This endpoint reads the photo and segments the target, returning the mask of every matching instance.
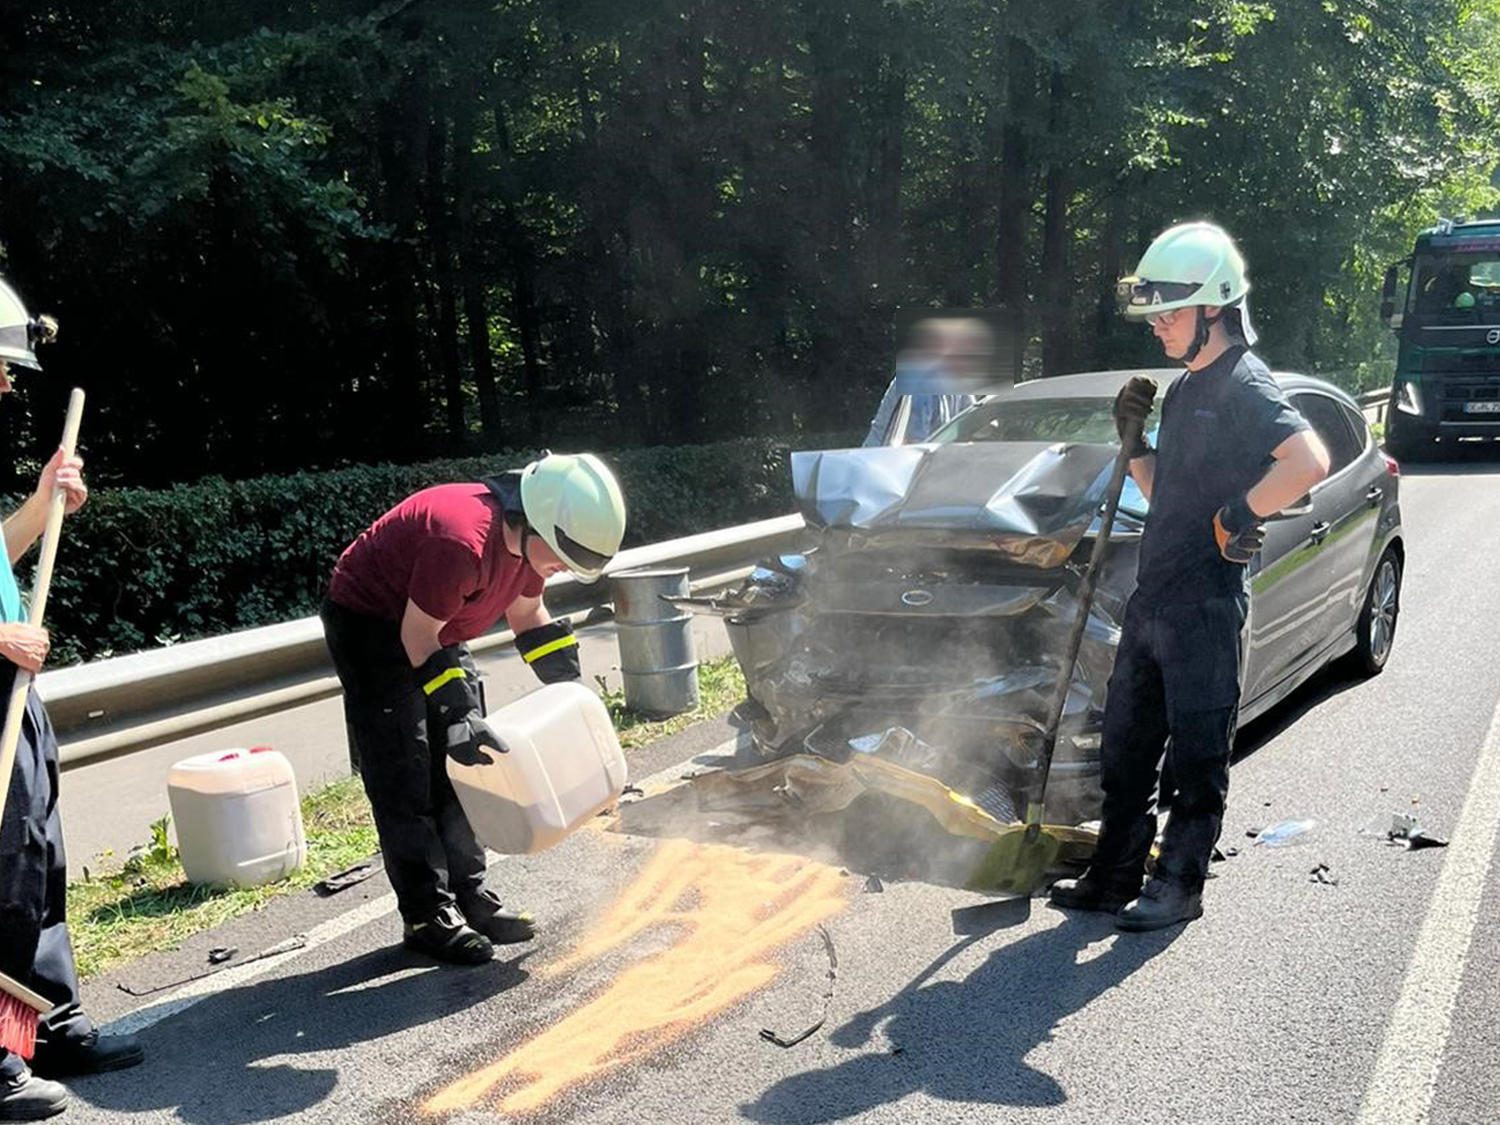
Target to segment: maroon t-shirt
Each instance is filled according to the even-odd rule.
[[[504,547],[502,506],[484,484],[447,484],[418,492],[381,517],[343,552],[333,571],[330,596],[335,603],[364,615],[400,622],[410,599],[425,613],[446,623],[438,638],[446,646],[478,637],[491,628],[518,597],[537,597],[543,592],[544,579]]]

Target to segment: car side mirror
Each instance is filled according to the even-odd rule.
[[[1269,522],[1291,519],[1313,514],[1314,509],[1310,494],[1305,493],[1303,497],[1279,511],[1264,518]]]

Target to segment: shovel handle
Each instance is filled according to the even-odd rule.
[[[66,493],[55,487],[50,502],[32,594],[28,623],[38,627],[42,626],[66,505]],[[0,738],[0,819],[2,819],[33,674],[17,668]],[[84,400],[84,390],[74,387],[70,396],[61,444],[65,456],[72,456],[75,450]]]
[[[1131,419],[1123,436],[1108,486],[1100,529],[1078,592],[1079,609],[1071,631],[1060,678],[1053,691],[1040,757],[1041,785],[1037,799],[1028,804],[1026,819],[1028,825],[1040,824],[1044,806],[1045,793],[1056,746],[1061,721],[1072,682],[1074,670],[1091,611],[1098,575],[1109,546],[1111,530],[1117,513],[1130,460],[1129,451],[1137,445],[1144,423]]]

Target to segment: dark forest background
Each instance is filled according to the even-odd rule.
[[[1116,318],[1112,285],[1158,229],[1182,218],[1211,217],[1236,233],[1251,263],[1255,315],[1272,362],[1322,373],[1358,390],[1390,377],[1377,311],[1379,274],[1437,214],[1477,213],[1493,204],[1500,88],[1500,4],[1493,0],[415,0],[374,5],[335,0],[11,0],[0,23],[0,267],[34,307],[60,317],[63,334],[0,414],[0,447],[35,459],[54,445],[68,386],[88,388],[87,452],[96,482],[142,485],[537,447],[618,449],[858,427],[890,377],[895,311],[915,305],[1007,307],[1019,320],[1027,376],[1156,360],[1150,337]]]

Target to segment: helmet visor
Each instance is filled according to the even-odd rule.
[[[565,532],[562,528],[558,526],[555,530],[558,545],[567,560],[580,569],[595,573],[601,572],[614,556],[597,552],[579,543]]]
[[[1127,314],[1146,315],[1154,308],[1188,300],[1201,289],[1201,284],[1192,282],[1153,281],[1130,276],[1118,282],[1116,298],[1121,311]]]
[[[9,325],[0,328],[0,358],[10,363],[40,371],[40,366],[36,359],[32,349],[33,335],[29,325]]]

